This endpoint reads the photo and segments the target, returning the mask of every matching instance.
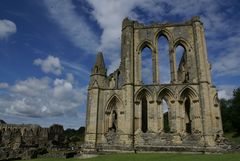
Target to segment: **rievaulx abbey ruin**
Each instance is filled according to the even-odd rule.
[[[203,24],[198,17],[194,17],[185,23],[169,24],[160,24],[156,23],[149,25],[145,25],[127,18],[123,20],[122,26],[121,47],[121,60],[120,67],[114,72],[107,76],[107,71],[102,53],[98,53],[95,65],[93,66],[89,84],[88,92],[85,143],[84,148],[90,150],[131,150],[148,151],[175,150],[189,151],[216,150],[220,148],[221,140],[223,134],[220,109],[216,88],[212,83],[211,76],[211,66],[208,61],[206,44]],[[164,84],[158,80],[161,75],[159,71],[158,52],[158,39],[162,36],[168,40],[169,46],[169,57],[165,57],[170,61],[170,74],[171,78],[170,83]],[[146,84],[142,83],[142,77],[150,77],[147,75],[142,76],[142,50],[147,47],[151,49],[152,65],[152,84]],[[179,64],[176,63],[176,48],[181,45],[185,50]],[[164,100],[167,104],[168,108],[168,112],[164,114],[163,107]]]

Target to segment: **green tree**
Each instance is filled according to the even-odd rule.
[[[222,119],[223,128],[224,132],[233,132],[234,130],[232,123],[232,111],[231,100],[221,99],[220,102],[221,111]]]
[[[233,93],[233,99],[231,100],[232,104],[231,107],[232,105],[232,123],[234,128],[239,135],[240,133],[240,88],[238,88],[234,90]]]

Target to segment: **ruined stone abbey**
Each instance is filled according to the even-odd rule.
[[[219,141],[223,134],[220,109],[216,88],[212,83],[211,76],[211,66],[208,61],[206,44],[203,24],[197,16],[186,22],[173,24],[169,23],[163,24],[156,23],[149,25],[145,25],[127,18],[122,22],[121,51],[121,60],[120,67],[114,72],[107,76],[107,71],[102,53],[98,53],[95,65],[93,66],[88,89],[88,93],[86,123],[85,148],[95,150],[153,150],[176,149],[194,151],[198,151],[204,148],[214,149],[218,147]],[[164,58],[169,61],[170,67],[170,75],[171,79],[169,83],[160,82],[161,75],[159,66],[158,39],[164,36],[168,41],[168,57]],[[142,78],[151,76],[149,75],[142,75],[142,52],[145,47],[151,49],[152,71],[152,82],[148,84],[143,83]],[[179,64],[176,61],[176,48],[179,46],[183,47],[184,51]],[[166,102],[168,109],[167,113],[163,109],[163,102]]]

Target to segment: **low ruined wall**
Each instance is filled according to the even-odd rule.
[[[26,159],[26,152],[34,156],[36,152],[33,152],[40,149],[58,149],[63,148],[65,147],[65,143],[64,130],[62,125],[53,125],[48,128],[42,128],[42,127],[38,125],[28,124],[10,124],[0,123],[0,160],[10,158],[20,158],[25,157]]]

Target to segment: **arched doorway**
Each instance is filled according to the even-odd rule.
[[[119,122],[121,118],[119,118],[119,112],[121,108],[121,103],[119,99],[115,96],[111,97],[108,104],[107,103],[107,107],[105,113],[105,122],[104,126],[105,132],[110,132],[108,131],[117,132],[119,128],[122,128],[120,127],[119,126]]]
[[[139,130],[140,131],[144,133],[145,133],[151,128],[152,122],[150,122],[154,120],[150,120],[150,115],[153,114],[153,110],[154,111],[152,107],[153,99],[152,91],[145,87],[138,90],[135,95],[135,101],[134,118],[134,130],[135,132]]]
[[[197,130],[198,132],[202,131],[202,127],[200,115],[199,101],[198,97],[199,98],[196,92],[193,88],[189,87],[185,87],[185,89],[184,87],[181,93],[180,91],[179,110],[180,110],[179,112],[181,120],[180,121],[180,129],[181,131],[186,133],[189,134],[195,133]]]

